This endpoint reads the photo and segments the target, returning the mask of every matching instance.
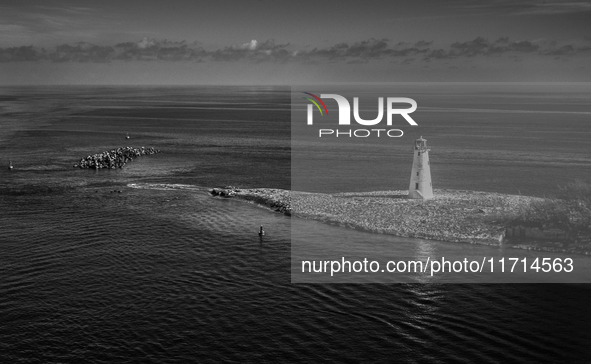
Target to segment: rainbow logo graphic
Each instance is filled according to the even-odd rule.
[[[320,98],[313,94],[307,92],[303,92],[303,93],[311,96],[315,99],[323,106],[324,110],[328,116],[328,112],[326,107],[324,103]],[[321,114],[322,116],[323,114],[323,112],[318,103],[312,99],[307,97],[301,97],[311,102],[317,107]]]

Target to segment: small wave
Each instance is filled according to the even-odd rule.
[[[207,187],[201,186],[181,184],[152,183],[128,183],[127,187],[138,189],[143,189],[166,190],[182,190],[199,191],[203,191],[207,190]]]

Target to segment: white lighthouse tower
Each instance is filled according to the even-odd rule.
[[[426,140],[421,137],[415,140],[413,153],[413,162],[409,188],[409,193],[408,197],[414,199],[429,199],[433,198],[433,193],[430,169],[429,154],[429,149],[427,147]]]

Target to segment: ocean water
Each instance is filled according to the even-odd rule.
[[[539,196],[555,196],[559,186],[577,179],[591,179],[591,143],[589,139],[591,111],[591,84],[546,84],[542,83],[520,84],[469,83],[461,84],[437,83],[403,84],[373,84],[369,86],[339,85],[294,87],[294,119],[302,121],[293,125],[294,140],[292,166],[292,186],[297,190],[325,192],[377,191],[407,189],[411,170],[413,141],[421,136],[426,139],[430,152],[431,171],[434,188],[462,189]],[[300,90],[311,90],[316,94],[335,93],[359,98],[360,116],[366,119],[374,119],[377,114],[377,98],[389,96],[413,98],[419,107],[410,115],[419,126],[411,126],[399,115],[392,116],[392,126],[387,126],[384,121],[374,128],[399,129],[405,133],[401,138],[375,137],[363,138],[335,137],[331,135],[317,138],[319,127],[345,132],[358,128],[371,129],[375,127],[360,126],[352,119],[352,126],[337,125],[336,101],[326,99],[329,115],[315,117],[313,126],[306,125],[305,109],[309,102],[302,99]]]
[[[341,284],[290,284],[290,224],[303,224],[303,228],[334,237],[336,228],[290,218],[244,202],[212,198],[206,188],[225,185],[290,188],[290,89],[285,87],[157,87],[0,88],[0,166],[13,162],[15,169],[0,168],[0,362],[61,363],[139,363],[323,361],[479,362],[522,361],[537,362],[589,362],[590,358],[591,291],[588,285],[557,285]],[[521,125],[508,122],[497,127],[483,116],[484,135],[470,142],[475,153],[463,161],[452,137],[478,136],[478,132],[463,115],[473,113],[470,118],[490,113],[473,111],[495,103],[476,101],[494,90],[496,104],[508,108],[503,90],[441,88],[425,93],[425,105],[452,115],[454,94],[473,95],[469,111],[457,112],[457,127],[448,119],[448,138],[439,137],[440,155],[440,187],[510,192],[539,195],[554,194],[555,181],[588,175],[590,169],[588,141],[585,134],[590,103],[586,89],[566,89],[556,93],[515,90],[511,99],[538,100],[550,113],[561,100],[578,105],[578,109],[558,127],[549,121],[535,125],[539,113],[528,114],[538,133],[562,133],[554,145],[529,140]],[[140,158],[117,170],[83,170],[71,168],[76,161],[90,154],[126,145],[159,147],[163,153]],[[480,183],[483,172],[495,177],[518,163],[529,177],[497,178],[483,187]],[[515,152],[534,160],[542,145],[547,163],[520,163],[514,158]],[[456,176],[481,165],[476,183]],[[262,241],[256,233],[261,223],[268,233]],[[408,249],[433,243],[406,241]],[[346,189],[346,185],[320,185],[320,189]],[[501,128],[502,141],[486,140]],[[376,178],[367,188],[385,189]],[[511,143],[528,139],[530,144]],[[514,104],[516,110],[531,109]]]

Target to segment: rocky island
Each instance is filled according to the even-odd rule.
[[[132,161],[134,157],[138,157],[144,155],[149,155],[159,153],[160,151],[152,147],[144,148],[146,147],[136,148],[131,147],[123,147],[88,156],[82,159],[77,163],[73,165],[74,168],[111,169],[118,168],[122,168],[127,162]]]
[[[211,195],[229,198],[236,198],[261,205],[285,214],[307,219],[312,219],[339,226],[371,232],[407,237],[476,244],[495,245],[503,244],[508,247],[536,250],[558,251],[591,255],[591,240],[589,234],[573,234],[560,229],[546,226],[534,227],[508,222],[507,216],[516,216],[533,204],[543,204],[545,199],[535,197],[495,193],[457,190],[434,190],[435,198],[429,200],[407,199],[408,191],[384,191],[357,193],[340,193],[330,194],[301,192],[267,188],[251,189],[242,189],[231,186],[223,188],[215,188],[210,191]]]

